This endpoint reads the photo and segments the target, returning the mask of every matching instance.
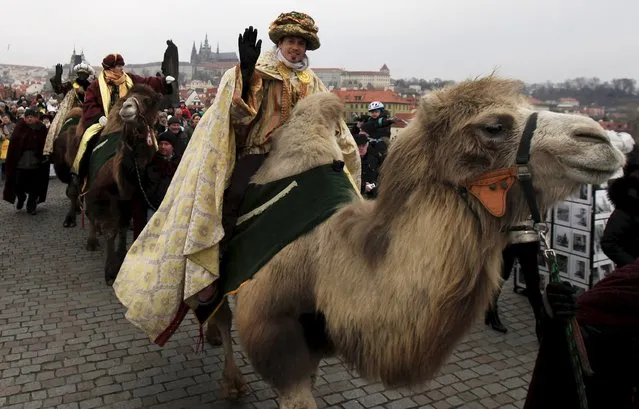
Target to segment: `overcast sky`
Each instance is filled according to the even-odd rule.
[[[193,40],[198,44],[207,32],[214,49],[219,40],[220,51],[236,51],[238,34],[249,25],[257,27],[265,45],[271,45],[267,33],[268,25],[280,12],[293,10],[307,12],[317,21],[322,47],[309,53],[312,67],[339,67],[351,70],[377,70],[386,62],[393,78],[420,77],[458,80],[489,73],[496,68],[499,74],[532,82],[550,80],[557,81],[580,76],[597,76],[605,80],[618,77],[639,77],[639,24],[635,21],[639,15],[639,1],[635,0],[370,0],[363,1],[339,0],[294,1],[274,0],[249,1],[243,0],[125,0],[30,0],[27,5],[13,0],[3,0],[17,5],[8,16],[0,11],[3,44],[0,48],[0,63],[52,66],[58,62],[68,62],[72,48],[83,49],[91,64],[99,64],[103,56],[111,52],[121,52],[128,63],[141,63],[161,60],[167,39],[171,37],[179,48],[181,61],[188,61]]]

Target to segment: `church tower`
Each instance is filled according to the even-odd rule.
[[[195,41],[193,41],[193,44],[191,54],[190,63],[192,64],[196,64],[197,62],[198,56],[196,48]]]

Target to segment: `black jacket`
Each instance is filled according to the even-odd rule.
[[[172,158],[167,160],[157,152],[145,170],[143,181],[144,191],[148,200],[150,205],[157,209],[164,198],[181,159],[180,155],[174,154]]]
[[[635,170],[636,164],[632,162],[637,159],[629,155],[628,164],[624,170],[624,176],[610,183],[608,190],[608,195],[615,208],[608,221],[601,242],[602,250],[618,267],[633,263],[639,256],[639,172]]]
[[[361,180],[361,194],[365,197],[370,198],[374,198],[377,196],[379,171],[384,159],[387,148],[384,142],[381,141],[376,143],[373,142],[369,144],[366,155],[361,158],[361,167],[362,171]],[[372,183],[377,186],[369,192],[366,192],[366,183]]]
[[[391,134],[391,125],[395,122],[388,118],[388,113],[384,113],[376,119],[370,117],[361,125],[361,130],[365,132],[373,139],[379,139],[383,137],[387,137],[390,138]]]

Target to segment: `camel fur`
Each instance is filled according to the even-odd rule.
[[[96,236],[98,230],[104,234],[107,246],[107,256],[105,264],[105,280],[110,286],[115,279],[126,254],[126,236],[132,214],[131,198],[141,188],[137,174],[129,175],[123,168],[124,157],[127,151],[133,156],[137,169],[133,171],[142,172],[156,151],[155,145],[147,142],[155,140],[155,132],[152,126],[157,118],[161,96],[148,85],[134,85],[127,94],[116,102],[109,112],[106,125],[102,131],[101,135],[109,135],[122,132],[122,141],[117,153],[100,167],[86,194],[87,212],[90,223],[90,230],[87,245],[88,250],[95,249],[99,243]],[[115,242],[117,237],[118,243],[116,249]]]
[[[76,130],[79,125],[70,125],[54,140],[51,158],[56,175],[61,182],[68,185],[71,183],[71,170],[74,159],[78,151],[81,137],[76,136]],[[64,227],[76,227],[76,215],[80,210],[78,196],[75,190],[67,188],[66,194],[70,201],[70,206],[63,224]],[[65,122],[71,119],[80,119],[82,115],[82,107],[75,107],[70,109],[66,117],[61,119]]]
[[[355,199],[310,233],[295,240],[274,257],[238,292],[235,314],[240,342],[256,371],[279,392],[281,408],[316,408],[312,393],[312,379],[322,356],[336,355],[365,378],[392,387],[419,385],[433,378],[457,344],[486,309],[500,283],[501,253],[506,242],[505,229],[528,215],[530,211],[517,184],[508,192],[506,214],[499,218],[491,215],[475,197],[463,198],[455,188],[477,179],[486,172],[513,166],[525,123],[533,110],[520,94],[522,83],[488,76],[434,92],[420,102],[415,119],[398,135],[382,167],[378,198],[372,202]],[[531,146],[530,166],[539,207],[545,209],[577,190],[582,183],[602,183],[624,164],[624,155],[611,144],[603,129],[593,120],[582,116],[540,112]],[[252,181],[264,184],[342,158],[334,136],[336,124],[345,109],[336,96],[328,93],[308,96],[297,104],[289,121],[273,136],[271,153]],[[222,335],[227,357],[222,383],[224,395],[233,397],[246,388],[233,359],[228,335]],[[231,327],[227,321],[221,331]]]

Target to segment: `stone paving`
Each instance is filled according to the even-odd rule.
[[[67,207],[62,183],[52,179],[47,203],[40,205],[36,217],[17,211],[4,201],[0,205],[0,367],[0,407],[10,409],[58,408],[73,409],[110,408],[242,408],[269,409],[277,407],[277,398],[273,390],[256,375],[236,344],[236,354],[251,389],[250,394],[233,404],[221,400],[218,382],[221,376],[222,350],[206,346],[204,353],[195,353],[198,332],[196,325],[188,318],[163,349],[151,343],[144,334],[125,320],[122,308],[110,288],[105,285],[102,270],[104,255],[102,251],[91,253],[84,249],[87,230],[80,227],[65,230],[61,225]],[[322,362],[314,394],[320,408],[366,409],[449,408],[522,408],[537,349],[531,309],[523,296],[513,294],[512,283],[508,283],[501,300],[502,318],[510,330],[507,335],[498,334],[479,323],[459,346],[438,377],[425,387],[413,390],[387,390],[379,384],[368,383],[346,369],[337,358]]]

